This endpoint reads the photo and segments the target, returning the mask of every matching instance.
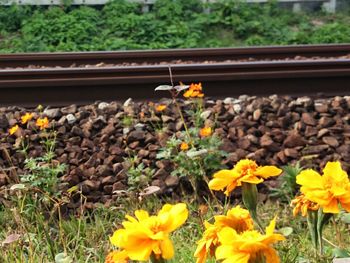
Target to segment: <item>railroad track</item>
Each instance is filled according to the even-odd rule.
[[[114,100],[123,100],[130,97],[134,99],[151,99],[168,95],[163,93],[155,93],[154,89],[157,85],[169,83],[169,66],[171,68],[175,82],[202,82],[207,96],[217,97],[234,96],[242,94],[264,95],[273,94],[310,95],[323,94],[327,96],[350,94],[350,45],[318,45],[316,46],[296,46],[210,49],[193,49],[150,51],[63,53],[15,54],[0,55],[0,106],[12,105],[33,106],[40,104],[59,106],[75,103],[83,104],[99,100],[109,101]]]

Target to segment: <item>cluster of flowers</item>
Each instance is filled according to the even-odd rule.
[[[36,119],[35,125],[41,130],[43,130],[49,127],[49,121],[47,117],[41,118],[40,117]],[[32,113],[26,113],[22,116],[21,117],[21,124],[24,125],[26,124],[34,118],[34,114]],[[15,125],[9,129],[9,134],[12,135],[16,133],[19,129],[20,128],[18,124]]]

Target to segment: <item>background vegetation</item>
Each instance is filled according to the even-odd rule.
[[[116,0],[102,7],[96,8],[84,6],[76,7],[70,6],[48,7],[38,7],[22,6],[0,7],[0,52],[74,51],[142,49],[177,48],[208,47],[259,45],[309,44],[322,43],[341,43],[350,42],[350,23],[349,10],[334,15],[323,13],[310,14],[302,13],[297,15],[289,10],[279,8],[274,2],[264,5],[258,5],[239,3],[233,0],[224,0],[219,3],[203,5],[200,0],[158,0],[149,13],[142,13],[140,5],[122,0]]]

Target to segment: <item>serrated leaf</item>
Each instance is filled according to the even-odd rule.
[[[350,252],[347,250],[340,248],[334,248],[332,251],[332,255],[337,258],[346,258],[350,257]]]
[[[11,190],[22,190],[26,189],[26,186],[23,184],[15,184],[11,186],[10,189]]]
[[[289,227],[285,227],[278,229],[278,233],[279,232],[284,236],[286,237],[292,234],[293,232],[293,228]]]
[[[174,87],[169,85],[161,85],[157,87],[156,86],[155,91],[168,91],[174,89]]]

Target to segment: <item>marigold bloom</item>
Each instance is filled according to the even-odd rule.
[[[189,149],[189,145],[185,142],[182,142],[180,146],[181,151],[185,151]]]
[[[220,260],[224,259],[223,263],[228,263],[232,262],[239,263],[243,263],[254,262],[258,259],[265,258],[264,262],[273,263],[279,263],[280,261],[278,255],[276,251],[272,246],[272,244],[285,239],[282,235],[273,233],[275,228],[275,218],[270,223],[270,224],[266,229],[266,233],[267,234],[263,235],[257,231],[253,230],[249,230],[242,233],[243,234],[238,234],[234,229],[226,227],[221,230],[218,235],[220,244],[215,253],[216,259]]]
[[[36,127],[37,125],[40,129],[41,130],[42,130],[49,127],[49,121],[47,117],[43,118],[41,118],[37,119],[36,123]]]
[[[266,179],[273,176],[277,176],[281,174],[282,170],[274,166],[257,166],[256,162],[248,159],[244,159],[239,161],[231,170],[221,170],[213,175],[213,179],[208,183],[210,190],[222,190],[226,187],[225,194],[228,196],[237,186],[241,186],[243,182],[254,184],[258,184],[262,182]]]
[[[192,83],[189,88],[186,92],[184,92],[183,96],[187,98],[201,98],[205,95],[202,92],[202,85],[201,83],[195,84]]]
[[[17,125],[14,126],[9,129],[9,134],[12,135],[16,133],[16,132],[19,128],[19,126]]]
[[[201,129],[200,130],[199,135],[202,137],[207,137],[211,135],[212,133],[212,128],[210,127],[205,127]]]
[[[141,210],[135,211],[135,218],[127,215],[125,219],[129,220],[123,222],[124,229],[117,230],[110,239],[112,244],[122,249],[131,260],[148,261],[152,253],[156,258],[171,259],[174,255],[174,250],[173,245],[169,237],[169,233],[172,232],[183,224],[187,219],[188,215],[188,211],[184,203],[174,205],[166,204],[159,212],[157,216],[149,216],[148,212]]]
[[[307,199],[304,194],[301,194],[293,199],[291,202],[291,206],[294,206],[293,211],[293,216],[297,216],[299,212],[304,217],[308,216],[307,215],[307,212],[311,210],[311,211],[315,211],[319,209],[319,204],[313,202]]]
[[[323,213],[339,213],[339,204],[348,212],[350,212],[350,182],[347,174],[341,167],[341,163],[337,161],[338,162],[328,162],[323,170],[323,175],[321,175],[312,169],[308,169],[301,172],[297,177],[297,183],[301,185],[301,191],[305,196],[309,200],[318,204],[323,208]]]
[[[26,113],[25,115],[21,116],[21,123],[24,124],[25,124],[33,118],[33,114],[31,113]]]
[[[161,112],[165,110],[167,106],[163,104],[158,104],[160,105],[157,105],[155,109],[156,109],[157,112]]]
[[[214,216],[215,221],[213,225],[205,221],[205,227],[206,229],[203,235],[202,239],[197,242],[198,245],[194,255],[197,259],[196,263],[205,263],[208,253],[213,257],[215,253],[215,250],[219,244],[218,237],[218,233],[225,227],[229,227],[235,229],[236,232],[240,233],[244,231],[253,229],[253,221],[250,216],[249,211],[240,207],[241,206],[236,206],[228,211],[226,216],[222,215]]]
[[[128,262],[128,258],[126,252],[127,251],[111,251],[107,256],[105,260],[105,263],[126,263]]]

